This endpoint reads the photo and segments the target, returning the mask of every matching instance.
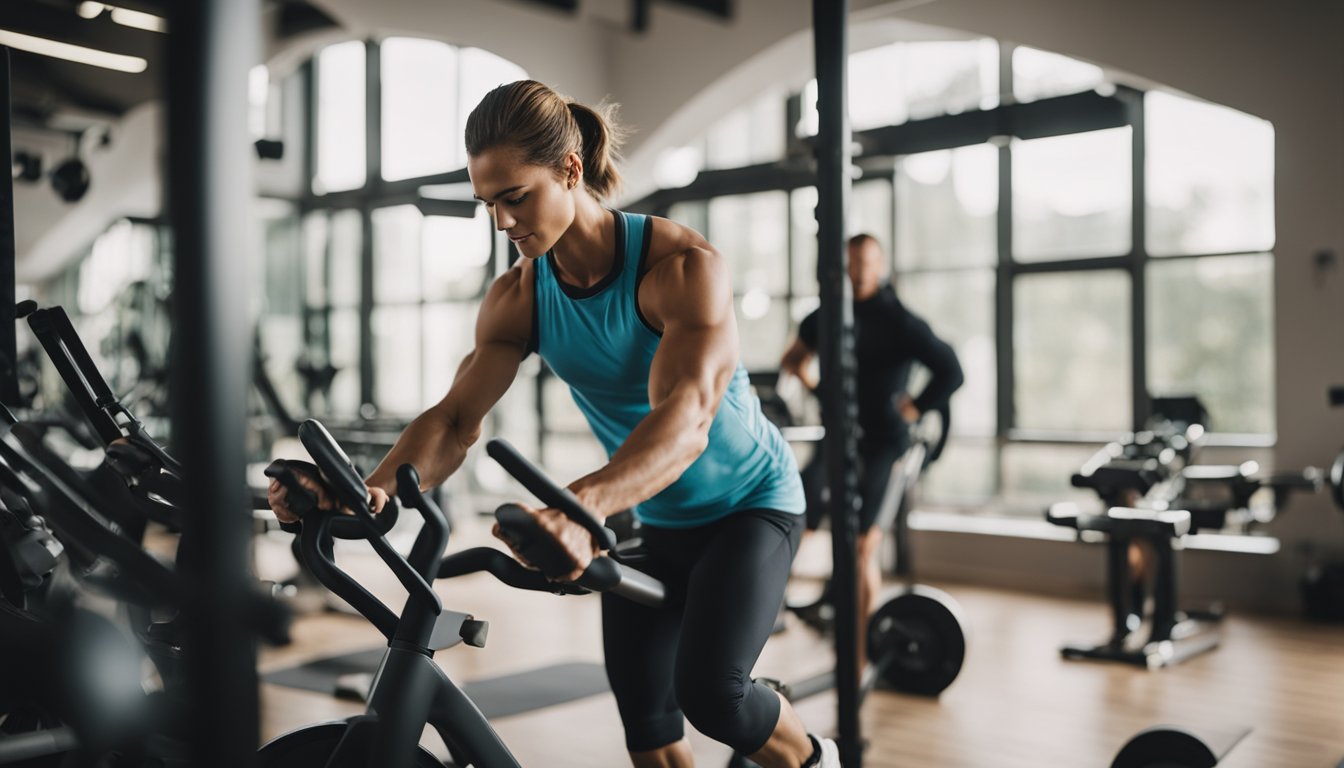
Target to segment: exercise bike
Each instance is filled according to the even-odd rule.
[[[479,768],[518,768],[519,764],[477,707],[433,660],[434,652],[462,643],[484,648],[488,632],[487,622],[445,608],[430,584],[433,580],[484,571],[518,589],[568,594],[608,591],[653,606],[663,600],[663,584],[621,563],[613,534],[585,511],[571,493],[555,485],[504,441],[492,440],[486,451],[548,506],[561,510],[585,527],[610,555],[598,557],[574,584],[553,582],[544,575],[566,573],[571,567],[563,550],[519,507],[505,504],[495,514],[505,536],[543,571],[532,571],[499,550],[481,546],[443,557],[450,535],[449,522],[437,505],[419,489],[419,475],[410,464],[397,469],[398,494],[376,518],[369,512],[367,488],[339,446],[318,422],[309,420],[300,427],[299,437],[341,505],[354,512],[354,517],[317,509],[312,496],[298,482],[297,473],[313,470],[299,462],[274,461],[266,472],[286,485],[290,507],[303,517],[300,523],[284,523],[283,529],[299,534],[305,559],[320,581],[368,619],[389,641],[369,693],[366,713],[343,720],[314,724],[283,735],[261,747],[258,761],[263,768],[301,766],[443,766],[418,743],[425,725],[431,725],[443,740],[455,765]],[[332,538],[366,539],[410,594],[401,612],[396,614],[340,569],[328,555]],[[403,507],[417,511],[425,521],[407,557],[401,555],[384,539]]]

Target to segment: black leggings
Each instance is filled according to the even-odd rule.
[[[697,730],[745,755],[764,747],[777,723],[781,707],[774,691],[752,681],[751,671],[775,623],[802,529],[802,515],[766,510],[739,511],[706,526],[689,529],[667,529],[645,525],[640,531],[651,557],[638,567],[667,584],[668,601],[662,608],[649,608],[607,593],[601,599],[606,670],[624,724],[627,748],[633,752],[649,751],[676,742],[684,736],[683,714]]]

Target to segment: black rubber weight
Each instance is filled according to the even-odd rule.
[[[904,692],[934,697],[949,686],[959,674],[965,656],[965,636],[961,625],[952,609],[935,597],[911,592],[897,596],[880,607],[869,621],[867,639],[869,660],[880,669],[881,680],[887,687]]]

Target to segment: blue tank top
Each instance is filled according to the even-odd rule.
[[[610,274],[585,290],[559,281],[551,253],[534,261],[535,301],[532,346],[556,374],[569,385],[573,398],[610,458],[649,411],[648,384],[651,362],[662,338],[638,312],[637,291],[653,228],[646,216],[615,212],[616,254]],[[739,362],[710,428],[707,448],[671,485],[638,506],[634,512],[642,522],[659,527],[686,528],[707,524],[739,510],[768,508],[792,514],[804,511],[803,491],[794,457],[778,430],[762,414],[759,401],[750,390],[746,370]]]

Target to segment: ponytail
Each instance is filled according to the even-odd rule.
[[[563,97],[538,81],[525,80],[502,85],[487,93],[469,115],[464,133],[467,153],[474,157],[495,146],[511,146],[520,149],[526,162],[552,168],[561,174],[564,169],[564,157],[571,152],[577,152],[582,159],[584,185],[598,199],[606,198],[620,188],[621,178],[616,166],[624,133],[614,119],[616,105],[604,104],[595,109]]]

